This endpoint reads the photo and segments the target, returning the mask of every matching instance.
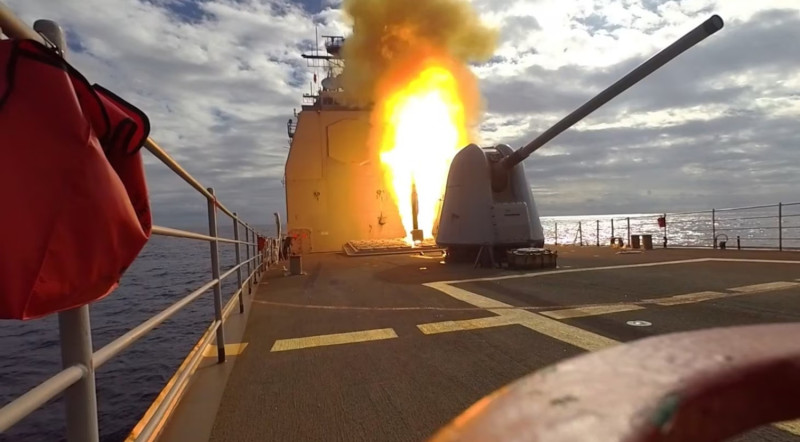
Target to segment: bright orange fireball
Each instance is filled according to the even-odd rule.
[[[380,157],[409,242],[413,225],[412,200],[412,184],[416,188],[418,205],[418,227],[426,238],[431,238],[437,221],[450,164],[454,155],[468,142],[468,132],[466,124],[464,105],[460,97],[457,80],[451,72],[444,67],[436,65],[424,69],[404,86],[398,89],[382,103],[383,129],[381,140]]]

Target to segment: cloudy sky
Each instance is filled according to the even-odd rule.
[[[481,128],[482,142],[522,145],[659,50],[716,12],[724,18],[726,28],[672,62],[533,154],[525,164],[542,215],[659,212],[796,201],[800,158],[800,3],[796,0],[523,0],[517,1],[471,0],[485,21],[501,29],[501,43],[491,61],[474,67],[487,105]],[[70,61],[93,81],[100,83],[142,108],[152,120],[152,136],[206,186],[214,186],[224,204],[256,223],[270,222],[273,211],[284,212],[284,194],[281,181],[288,143],[285,124],[312,78],[300,53],[313,50],[315,23],[321,33],[347,34],[337,0],[71,0],[5,0],[27,22],[46,17],[59,21],[69,34]],[[156,224],[183,226],[204,223],[205,202],[150,155],[145,153]]]

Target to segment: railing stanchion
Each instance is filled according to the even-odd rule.
[[[611,242],[613,245],[614,241],[615,234],[614,229],[614,220],[612,217],[611,222]]]
[[[557,246],[558,246],[558,224],[556,221],[554,224],[554,237],[555,237],[554,241],[554,245]]]
[[[237,285],[239,292],[238,299],[239,305],[239,309],[240,313],[244,313],[244,309],[243,292],[244,290],[242,282],[242,272],[240,266],[237,270]],[[234,240],[239,241],[239,221],[236,212],[234,212],[233,225],[234,223]],[[236,242],[235,247],[235,262],[237,267],[241,263],[240,248],[240,244]]]
[[[67,441],[72,442],[99,442],[99,432],[96,393],[95,374],[92,361],[93,350],[90,323],[89,305],[84,305],[75,309],[62,312],[58,314],[62,362],[63,369],[78,364],[85,372],[83,378],[65,390],[65,400],[67,427]]]
[[[596,246],[599,247],[600,247],[600,220],[596,220]]]
[[[222,319],[222,302],[221,287],[222,281],[218,281],[214,286],[214,299],[215,317],[219,324],[216,330],[216,337],[218,353],[218,362],[222,363],[226,360],[225,349],[224,329]],[[218,237],[216,213],[216,199],[213,188],[207,188],[208,192],[212,195],[212,198],[208,198],[208,206],[209,236],[214,238]],[[218,241],[215,239],[210,241],[210,246],[212,275],[213,279],[219,280],[220,276],[219,260],[218,245]]]
[[[251,237],[252,243],[251,245],[252,255],[255,259],[254,260],[254,283],[258,282],[258,268],[257,245],[257,236],[255,230],[251,226]]]
[[[252,294],[251,285],[252,280],[251,273],[252,275],[250,257],[251,259],[250,250],[250,244],[249,246],[250,238],[250,231],[247,225],[244,223],[245,241],[248,244],[245,244],[245,249],[247,264],[246,264],[248,280],[247,281],[248,294]]]
[[[712,227],[712,242],[713,250],[717,248],[716,227],[716,213],[715,209],[712,208],[712,223],[711,221]]]
[[[631,234],[630,221],[630,217],[627,217],[627,245],[630,249],[631,245]]]
[[[778,233],[779,251],[783,250],[782,219],[782,209],[783,205],[781,201],[778,204]]]

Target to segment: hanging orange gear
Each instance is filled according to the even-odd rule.
[[[141,111],[100,86],[91,84],[74,68],[47,47],[30,40],[0,40],[0,185],[2,212],[0,225],[0,319],[30,319],[77,307],[105,297],[117,287],[120,277],[141,251],[151,234],[151,214],[140,149],[149,134],[149,121]]]

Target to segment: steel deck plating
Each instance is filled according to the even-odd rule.
[[[442,256],[398,255],[351,258],[338,254],[304,256],[305,276],[285,276],[280,268],[271,271],[248,302],[249,319],[230,320],[225,331],[233,357],[222,367],[210,356],[197,372],[187,394],[163,432],[163,440],[421,440],[427,438],[476,401],[520,377],[568,357],[657,334],[735,325],[800,321],[800,255],[789,253],[666,249],[620,255],[616,249],[559,247],[559,269],[519,272],[442,263]],[[742,436],[740,440],[800,440],[800,423],[790,422],[760,428]]]

